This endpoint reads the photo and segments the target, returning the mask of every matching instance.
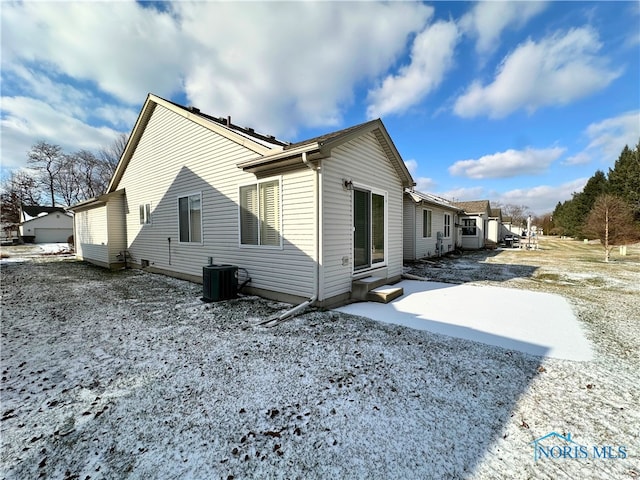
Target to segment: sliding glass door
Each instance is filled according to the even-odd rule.
[[[385,195],[356,187],[353,191],[353,203],[354,243],[353,248],[354,270],[366,269],[377,264],[385,264],[386,222]]]

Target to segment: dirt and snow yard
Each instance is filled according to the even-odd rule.
[[[9,251],[0,268],[2,293],[0,418],[2,478],[118,479],[123,478],[301,478],[399,478],[635,478],[640,476],[640,245],[604,265],[599,247],[566,240],[542,239],[540,251],[497,250],[411,265],[407,272],[437,282],[530,290],[561,295],[570,304],[593,350],[593,360],[577,361],[549,358],[332,311],[312,311],[270,329],[255,324],[289,306],[252,297],[203,305],[200,285],[134,270],[111,272],[56,255],[36,255]],[[550,437],[536,462],[533,442],[552,432],[571,437],[571,443]],[[541,305],[496,306],[496,315],[518,315]]]

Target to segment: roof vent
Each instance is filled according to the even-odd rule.
[[[200,113],[200,109],[194,106],[190,106],[189,105],[188,110],[194,113],[198,114]]]

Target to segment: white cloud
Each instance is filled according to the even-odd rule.
[[[170,99],[177,93],[186,95],[188,102],[213,115],[231,115],[234,123],[251,126],[266,133],[291,137],[298,127],[334,126],[339,124],[344,109],[351,104],[355,85],[380,77],[405,50],[408,36],[421,30],[433,12],[433,8],[419,3],[305,3],[181,2],[163,4],[162,11],[139,2],[125,1],[56,4],[24,2],[3,4],[1,21],[2,37],[1,47],[3,95],[26,102],[29,96],[34,104],[45,102],[56,110],[61,122],[48,124],[48,132],[38,132],[46,125],[41,120],[16,111],[6,112],[3,98],[3,165],[14,161],[5,159],[9,143],[15,151],[27,151],[36,133],[48,139],[67,139],[65,127],[75,119],[78,131],[94,132],[89,136],[92,140],[100,129],[90,125],[106,125],[116,129],[129,130],[148,91]],[[31,134],[24,126],[35,127]]]
[[[192,44],[179,34],[178,26],[169,14],[147,9],[134,2],[65,3],[62,9],[59,3],[26,2],[3,5],[2,25],[3,35],[2,50],[3,56],[2,63],[3,69],[19,61],[36,62],[46,62],[52,72],[95,82],[101,90],[131,104],[140,103],[149,90],[167,95],[177,90],[181,85],[181,74],[188,59]]]
[[[415,189],[421,192],[431,193],[437,184],[432,178],[426,177],[418,177],[414,179],[416,183]]]
[[[623,113],[617,116],[589,124],[583,133],[589,142],[585,149],[568,158],[563,164],[568,166],[583,165],[595,160],[601,163],[612,165],[617,160],[625,145],[633,149],[640,140],[640,109]]]
[[[527,205],[535,214],[541,214],[553,211],[557,203],[570,199],[572,197],[572,193],[581,191],[589,178],[579,178],[557,185],[541,185],[528,188],[515,189],[504,192],[492,191],[487,191],[483,186],[455,188],[437,194],[444,198],[455,201],[469,201],[485,199],[489,199],[491,203],[498,202],[505,204]]]
[[[606,119],[599,122],[590,124],[586,129],[586,133],[590,141],[587,149],[599,151],[604,158],[612,163],[618,158],[625,145],[632,149],[640,140],[640,110],[637,110],[624,113],[618,116]]]
[[[590,155],[585,152],[581,152],[577,154],[570,157],[565,160],[562,164],[568,166],[580,165],[584,165],[590,163],[592,159]]]
[[[509,27],[518,29],[525,25],[529,19],[546,9],[546,3],[541,1],[531,2],[483,1],[475,4],[472,10],[461,18],[459,25],[464,32],[476,37],[476,51],[481,54],[486,54],[496,50],[502,31]]]
[[[436,186],[436,182],[432,178],[420,176],[418,176],[418,162],[414,159],[404,161],[405,165],[413,177],[416,184],[415,189],[422,192],[430,192]]]
[[[526,175],[539,174],[545,171],[551,163],[562,155],[565,149],[558,147],[544,149],[536,149],[528,148],[524,150],[515,150],[511,149],[490,155],[486,155],[478,159],[472,159],[455,162],[449,169],[450,175],[463,176],[474,179],[505,178]]]
[[[468,201],[479,200],[485,198],[487,198],[485,189],[481,186],[477,186],[473,187],[464,187],[454,188],[443,192],[435,193],[439,196],[448,200],[453,201]]]
[[[369,119],[394,113],[402,113],[412,106],[419,103],[423,98],[439,86],[443,79],[445,74],[452,67],[455,47],[458,41],[458,29],[453,21],[448,22],[438,22],[429,26],[417,36],[414,40],[411,52],[411,63],[401,68],[397,75],[390,75],[386,77],[380,86],[369,91],[368,98],[370,103],[367,109]]]
[[[556,186],[542,185],[524,189],[514,189],[501,194],[497,194],[492,200],[501,202],[504,204],[509,204],[526,205],[537,214],[540,214],[553,211],[558,202],[562,202],[571,198],[572,193],[581,191],[584,187],[588,179],[586,178],[579,178]]]
[[[413,174],[417,173],[418,163],[415,159],[412,159],[404,161],[405,165],[411,174],[412,176]]]
[[[359,82],[377,77],[387,70],[404,50],[408,35],[421,29],[434,10],[430,7],[416,3],[322,2],[252,3],[249,9],[245,3],[197,3],[176,3],[174,7],[185,34],[199,43],[190,66],[185,73],[184,86],[189,100],[204,110],[231,116],[239,122],[273,134],[291,136],[298,125],[315,126],[337,125],[341,120],[343,109],[353,101],[354,86]]]
[[[43,140],[49,143],[60,145],[66,152],[72,152],[83,149],[95,151],[112,143],[118,134],[115,130],[104,127],[92,127],[74,117],[53,108],[49,105],[39,100],[25,97],[3,97],[2,101],[3,117],[0,123],[2,131],[2,168],[15,168],[25,165],[28,151],[35,141]]]
[[[471,84],[467,91],[455,101],[454,112],[461,117],[471,117],[486,114],[493,118],[501,118],[521,108],[526,108],[530,113],[543,106],[556,105],[564,105],[588,95],[605,87],[621,74],[621,70],[610,69],[606,58],[597,56],[602,46],[595,31],[586,27],[571,30],[565,34],[556,34],[545,38],[537,43],[530,39],[519,46],[505,58],[499,67],[493,82],[485,86],[477,81]]]

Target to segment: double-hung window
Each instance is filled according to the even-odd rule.
[[[179,234],[179,241],[185,243],[202,243],[202,202],[201,193],[178,197]]]
[[[451,215],[449,214],[444,214],[444,231],[443,233],[445,238],[451,237]]]
[[[239,191],[240,201],[240,245],[266,246],[281,247],[281,184],[280,179],[271,179],[240,187]]]
[[[427,238],[432,236],[432,211],[430,210],[423,210],[423,238]]]
[[[147,203],[148,204],[140,204],[139,207],[140,223],[141,225],[150,224],[152,223],[151,218],[151,204]]]
[[[467,236],[476,236],[477,231],[476,230],[476,220],[474,219],[463,219],[462,222],[462,235]]]

